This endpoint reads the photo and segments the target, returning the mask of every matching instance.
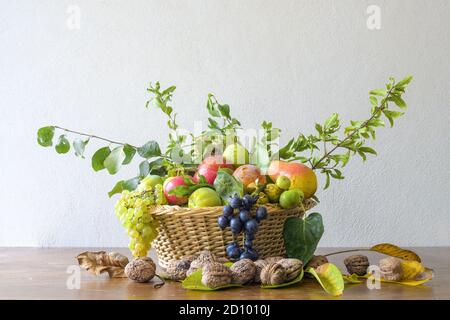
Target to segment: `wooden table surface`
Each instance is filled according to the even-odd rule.
[[[450,247],[439,248],[413,248],[421,257],[425,265],[435,270],[435,277],[430,283],[417,287],[411,287],[395,284],[382,283],[380,290],[369,290],[364,283],[346,286],[344,293],[341,297],[334,297],[327,295],[313,279],[304,279],[300,284],[290,287],[274,290],[260,289],[257,285],[212,292],[192,291],[183,289],[179,283],[173,282],[167,282],[162,288],[154,289],[152,283],[141,284],[132,282],[127,279],[109,279],[107,275],[97,277],[83,270],[81,272],[80,289],[68,289],[66,283],[70,275],[67,271],[69,266],[77,264],[75,256],[84,251],[90,251],[101,250],[97,248],[54,248],[50,249],[32,248],[0,248],[0,299],[156,299],[160,300],[171,299],[217,299],[221,300],[234,299],[252,300],[261,299],[294,299],[298,300],[307,299],[450,299]],[[330,257],[330,261],[338,265],[344,271],[342,263],[347,254],[343,254]],[[381,255],[368,253],[371,264],[376,264]],[[108,251],[117,251],[129,256],[127,249],[102,249]],[[324,253],[339,251],[335,248],[330,249],[321,248],[317,252]]]

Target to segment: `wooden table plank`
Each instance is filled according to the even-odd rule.
[[[83,270],[81,272],[81,289],[68,289],[66,283],[69,276],[66,269],[71,265],[78,265],[74,257],[78,254],[86,250],[94,251],[100,248],[53,248],[49,249],[33,248],[0,248],[0,299],[161,299],[221,299],[254,300],[287,299],[369,299],[450,299],[450,246],[440,248],[413,248],[422,258],[424,264],[435,270],[435,278],[425,285],[418,287],[411,287],[394,284],[382,284],[381,290],[369,290],[365,284],[347,286],[343,296],[333,297],[326,294],[314,280],[306,279],[297,286],[274,290],[265,290],[255,286],[212,292],[191,291],[183,289],[179,283],[169,282],[160,289],[153,288],[152,283],[140,284],[124,279],[109,279],[107,275],[101,277],[97,277]],[[335,263],[344,271],[342,262],[346,254],[330,257],[331,262]],[[369,258],[374,265],[382,255],[370,252]],[[103,249],[109,251],[117,251],[129,256],[128,250],[123,248],[117,249]],[[320,248],[318,252],[325,253],[340,250],[335,248]]]

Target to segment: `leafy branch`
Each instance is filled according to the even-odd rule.
[[[295,139],[291,139],[279,152],[280,158],[290,160],[298,160],[304,163],[309,163],[312,168],[326,175],[326,181],[324,189],[328,188],[331,178],[338,179],[344,178],[340,169],[346,166],[351,156],[357,154],[365,161],[367,158],[367,154],[377,154],[373,148],[366,146],[366,141],[371,139],[376,140],[376,128],[385,126],[382,116],[386,118],[392,127],[395,119],[403,115],[403,112],[389,109],[389,104],[394,103],[398,108],[403,109],[407,107],[405,101],[401,98],[407,86],[413,78],[410,76],[398,82],[391,77],[386,85],[386,89],[376,89],[369,92],[369,100],[372,106],[370,115],[367,120],[359,121],[350,121],[350,125],[344,128],[344,136],[341,140],[338,135],[341,127],[338,113],[334,113],[322,124],[316,123],[315,128],[318,134],[306,136],[301,134]],[[320,151],[324,153],[320,156],[316,155]],[[339,150],[343,150],[343,153],[335,153]]]

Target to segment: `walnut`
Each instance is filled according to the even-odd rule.
[[[128,278],[134,281],[139,282],[147,282],[152,279],[155,275],[156,266],[152,259],[148,257],[141,258],[137,258],[128,263],[125,268],[125,273]]]
[[[249,259],[241,259],[233,264],[230,268],[230,269],[232,273],[232,282],[234,283],[241,284],[245,284],[249,282],[254,279],[256,271],[256,267],[253,261]]]
[[[201,268],[206,264],[214,262],[218,262],[218,259],[212,252],[208,251],[202,251],[198,256],[196,259],[191,262],[190,267],[186,274],[188,276],[197,270]]]
[[[303,263],[301,260],[292,258],[286,258],[278,261],[277,263],[284,267],[286,271],[287,282],[294,280],[301,272],[302,271]]]
[[[204,285],[211,288],[216,288],[231,283],[232,279],[232,274],[231,269],[218,262],[211,262],[213,263],[208,263],[203,267],[202,276],[201,280]]]
[[[324,256],[319,255],[317,256],[313,256],[313,258],[307,264],[305,269],[307,269],[311,267],[314,269],[315,269],[321,265],[328,263],[328,259]]]
[[[260,277],[261,271],[265,266],[269,264],[266,260],[261,259],[256,261],[255,260],[254,264],[256,268],[256,270],[254,280],[255,283],[259,283],[261,282],[261,278]]]
[[[384,279],[392,281],[398,281],[402,279],[403,275],[401,260],[397,258],[393,257],[389,257],[383,259],[379,261],[379,266],[381,273],[381,275]]]
[[[181,260],[174,260],[170,261],[166,269],[165,268],[165,272],[170,279],[176,281],[184,280],[186,278],[186,274],[190,267],[191,263],[189,260],[185,260],[183,259]]]
[[[260,277],[261,279],[261,283],[264,285],[277,285],[286,282],[286,277],[287,277],[285,268],[284,267],[277,263],[270,263],[264,267],[261,271]]]
[[[360,255],[353,255],[346,258],[345,257],[344,263],[349,274],[356,274],[359,276],[364,276],[367,272],[367,270],[369,266],[369,261],[367,257],[368,256]]]
[[[269,263],[275,263],[284,258],[285,257],[279,256],[276,256],[272,257],[268,257],[264,259]]]

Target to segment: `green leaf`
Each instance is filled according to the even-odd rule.
[[[383,89],[374,89],[369,92],[369,94],[379,96],[385,96],[387,95],[387,91]]]
[[[323,189],[326,190],[330,185],[330,174],[327,170],[325,173],[326,173],[326,182]]]
[[[390,126],[392,127],[394,123],[393,120],[403,115],[404,113],[402,112],[385,109],[382,111],[383,113],[389,121],[390,122]]]
[[[37,136],[37,138],[38,144],[44,147],[47,147],[52,146],[52,139],[53,141],[55,127],[53,126],[48,126],[38,129]]]
[[[136,177],[123,181],[122,188],[123,186],[123,190],[125,190],[134,191],[137,187],[140,181],[140,176]]]
[[[126,180],[121,180],[116,183],[112,190],[108,192],[108,196],[111,197],[115,194],[121,193],[124,190],[134,191],[137,187],[140,181],[140,177],[136,177]]]
[[[333,113],[326,121],[324,125],[324,130],[327,131],[331,129],[332,130],[337,129],[339,125],[339,116],[337,113]]]
[[[255,143],[253,150],[252,150],[250,163],[257,165],[261,170],[262,172],[266,172],[266,170],[268,167],[270,163],[270,159],[269,154],[267,150],[267,147],[260,143]]]
[[[161,155],[161,151],[159,145],[156,141],[148,141],[147,143],[137,149],[138,154],[142,157],[147,159],[153,157],[159,156]]]
[[[167,174],[165,166],[165,162],[164,158],[159,158],[157,159],[149,162],[149,164],[150,172],[148,173],[156,175],[163,176]]]
[[[293,285],[299,283],[303,279],[304,273],[303,269],[302,269],[299,275],[294,279],[288,282],[277,285],[262,285],[261,288],[266,289],[274,289],[281,288]]]
[[[132,160],[136,152],[136,149],[128,144],[125,144],[123,150],[126,156],[122,164],[124,165],[129,164]]]
[[[110,148],[107,146],[97,150],[92,157],[91,164],[94,171],[99,171],[105,168],[104,163],[105,159],[108,157],[111,152]]]
[[[85,148],[89,141],[89,138],[85,140],[79,139],[75,139],[77,140],[73,141],[73,147],[75,151],[75,155],[80,157],[83,158],[84,158],[84,154]]]
[[[322,135],[323,131],[322,126],[318,123],[316,123],[315,126],[316,131],[320,134],[318,135]]]
[[[369,147],[360,147],[359,150],[365,153],[369,153],[375,155],[377,155],[377,152],[373,149]]]
[[[226,117],[228,120],[230,117],[230,109],[229,105],[225,104],[226,105],[219,105],[218,108],[222,116]]]
[[[370,103],[374,106],[378,106],[378,101],[376,97],[374,96],[370,96],[369,101],[370,99]]]
[[[288,257],[300,259],[306,265],[312,257],[323,234],[324,230],[322,218],[320,214],[316,212],[309,214],[306,218],[290,217],[284,222],[284,240],[286,251]]]
[[[412,76],[408,76],[406,77],[400,81],[394,86],[397,88],[403,88],[410,83],[413,78]]]
[[[406,103],[400,96],[396,95],[391,95],[389,99],[387,99],[395,103],[398,107],[402,109],[406,109],[407,107]]]
[[[114,186],[111,191],[108,192],[108,196],[111,198],[114,194],[121,193],[123,190],[123,180],[119,180]]]
[[[139,173],[142,178],[148,176],[150,172],[150,166],[148,161],[146,159],[139,164]]]
[[[113,175],[117,173],[119,170],[126,156],[123,150],[124,146],[119,146],[112,150],[111,152],[105,160],[104,165],[108,172]]]
[[[307,272],[314,276],[319,283],[327,293],[331,295],[336,296],[342,295],[344,288],[344,280],[342,274],[338,268],[334,264],[330,263],[327,263],[322,265],[315,269],[311,267],[307,269]]]
[[[67,153],[70,149],[70,144],[65,135],[60,135],[57,145],[55,145],[55,149],[57,153],[62,154],[63,154]]]
[[[194,290],[207,291],[214,291],[228,288],[237,287],[243,287],[242,285],[236,284],[233,283],[218,287],[214,288],[211,288],[206,286],[201,282],[202,274],[202,269],[198,269],[191,274],[184,280],[182,282],[182,287],[186,289]]]
[[[243,196],[244,191],[243,184],[239,181],[233,176],[223,169],[219,169],[217,176],[214,182],[214,187],[216,191],[226,204],[231,198],[235,196],[239,196],[239,197]]]

